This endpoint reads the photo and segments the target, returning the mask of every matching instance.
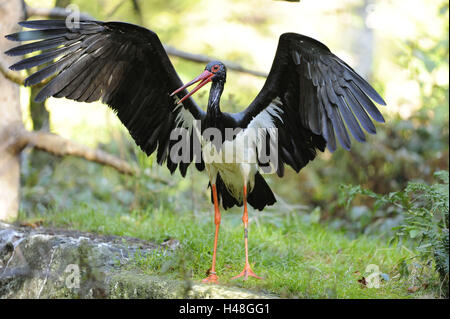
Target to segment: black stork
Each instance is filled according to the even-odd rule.
[[[244,206],[243,216],[245,252],[244,271],[232,278],[253,276],[260,279],[252,270],[248,258],[248,219],[247,202],[260,211],[277,200],[259,171],[268,163],[280,177],[284,175],[284,164],[290,165],[297,173],[316,156],[317,150],[324,151],[326,146],[331,152],[337,150],[337,139],[344,149],[349,150],[351,145],[348,130],[358,142],[365,142],[365,135],[361,126],[369,133],[376,134],[376,129],[369,116],[378,122],[385,122],[382,115],[372,101],[385,106],[381,96],[347,64],[335,55],[322,43],[309,37],[294,33],[281,34],[271,70],[261,91],[246,109],[234,114],[221,112],[220,101],[226,79],[226,66],[218,61],[209,63],[201,75],[183,86],[157,35],[150,30],[131,24],[116,22],[82,21],[69,28],[64,20],[22,21],[21,26],[35,30],[11,34],[6,37],[14,41],[31,41],[5,52],[14,57],[42,50],[39,55],[27,58],[11,66],[11,70],[22,70],[45,64],[45,66],[27,78],[24,84],[28,86],[48,81],[36,97],[37,102],[50,97],[67,98],[82,102],[102,101],[113,109],[141,149],[149,155],[155,152],[159,164],[166,164],[171,173],[178,169],[184,178],[189,165],[194,162],[197,169],[208,173],[215,213],[215,231],[212,267],[203,282],[217,282],[215,265],[218,235],[221,217],[219,205],[226,209],[235,206]],[[219,152],[225,145],[236,144],[238,151],[232,162],[209,161],[212,142]],[[195,102],[191,95],[211,81],[211,87],[206,113]],[[275,143],[277,165],[261,161],[259,149]],[[230,137],[203,136],[208,129],[215,129],[222,133],[228,129],[239,129]],[[180,140],[191,151],[185,156],[177,157]],[[184,141],[182,135],[172,135],[173,130],[185,128],[188,135]],[[266,129],[265,133],[250,137],[252,129]],[[194,151],[195,141],[200,140],[200,155]],[[198,81],[198,86],[189,93],[185,89]],[[255,161],[244,161],[242,154]],[[193,124],[200,123],[200,130]]]

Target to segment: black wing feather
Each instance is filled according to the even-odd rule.
[[[180,107],[175,106],[175,97],[182,98],[187,92],[181,92],[173,98],[169,94],[182,85],[160,41],[154,32],[141,27],[125,23],[114,22],[82,21],[73,28],[67,28],[65,20],[37,20],[18,23],[24,27],[34,29],[33,31],[17,32],[6,37],[13,41],[34,41],[14,47],[5,53],[16,56],[39,51],[44,51],[37,55],[25,59],[11,66],[12,70],[21,70],[43,65],[45,66],[28,77],[24,84],[28,86],[50,79],[36,97],[36,101],[42,101],[51,96],[67,98],[83,102],[90,102],[101,100],[112,108],[127,128],[138,145],[149,155],[157,149],[157,160],[160,165],[166,162],[172,173],[179,167],[183,177],[190,163],[174,163],[168,160],[170,131],[177,125],[176,119],[183,108],[190,113],[193,119],[201,120],[206,115],[195,103],[192,98],[186,99]],[[202,163],[198,163],[197,168],[203,168]]]
[[[384,118],[372,100],[381,105],[385,105],[384,100],[372,87],[347,64],[332,53],[325,45],[314,39],[296,33],[286,33],[281,36],[275,58],[269,75],[263,88],[255,99],[246,110],[234,115],[240,126],[245,128],[277,98],[281,100],[281,121],[273,117],[273,122],[279,131],[279,154],[282,161],[278,170],[279,175],[283,172],[283,162],[292,166],[297,172],[316,156],[316,149],[323,151],[326,145],[331,152],[337,149],[336,138],[344,149],[349,150],[352,145],[348,130],[358,142],[364,142],[366,139],[362,127],[370,134],[376,134],[376,129],[369,116],[379,122],[384,122]]]

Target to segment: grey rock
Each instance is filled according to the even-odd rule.
[[[132,262],[136,253],[144,256],[157,248],[168,254],[176,249],[182,249],[182,244],[174,239],[159,245],[131,237],[108,236],[57,229],[20,227],[0,222],[0,298],[271,298],[275,296],[219,285],[207,285],[190,281],[175,280],[160,276],[143,274]]]

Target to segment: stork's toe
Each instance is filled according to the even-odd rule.
[[[242,277],[244,281],[248,279],[248,277],[253,277],[259,279],[264,279],[261,277],[256,275],[251,268],[250,265],[246,265],[244,268],[244,269],[240,274],[233,277],[230,279],[236,279]]]
[[[210,275],[202,280],[202,283],[212,283],[217,284],[218,282],[218,277],[215,273],[211,273]]]

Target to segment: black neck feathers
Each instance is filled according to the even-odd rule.
[[[222,113],[220,109],[220,100],[222,93],[224,89],[224,81],[213,81],[211,86],[208,103],[207,110],[206,119],[206,123],[208,127],[216,127],[220,129],[221,122],[222,118]]]

